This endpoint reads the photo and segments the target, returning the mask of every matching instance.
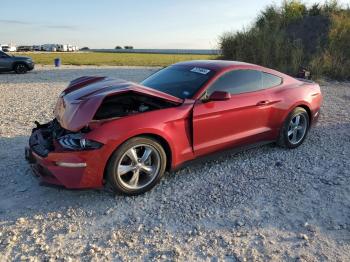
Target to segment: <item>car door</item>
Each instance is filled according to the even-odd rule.
[[[204,101],[200,100],[196,101],[193,112],[193,143],[194,151],[196,156],[202,155],[226,148],[261,141],[267,138],[271,129],[269,126],[269,114],[271,106],[269,91],[262,88],[262,72],[254,70],[235,70],[226,73],[217,79],[208,89],[208,96],[215,91],[225,91],[231,93],[231,98],[224,101]]]
[[[11,57],[4,53],[5,52],[0,51],[0,70],[2,71],[9,70],[11,67]]]

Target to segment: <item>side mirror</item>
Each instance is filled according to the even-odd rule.
[[[227,92],[221,91],[215,91],[210,95],[208,100],[211,101],[222,101],[229,100],[231,98],[231,94]]]

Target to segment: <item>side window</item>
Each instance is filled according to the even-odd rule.
[[[282,82],[282,78],[279,77],[268,73],[263,73],[263,88],[268,88],[280,85]]]
[[[213,84],[209,89],[208,92],[209,95],[216,91],[224,91],[228,92],[232,94],[238,94],[248,92],[256,91],[262,89],[262,74],[260,71],[252,70],[237,70],[226,73],[217,80]]]

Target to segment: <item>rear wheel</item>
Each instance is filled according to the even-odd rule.
[[[280,132],[279,138],[277,142],[280,146],[288,148],[295,148],[301,145],[305,139],[309,128],[309,118],[308,114],[304,108],[296,107],[292,112],[286,119]]]
[[[17,64],[14,67],[14,71],[18,74],[25,74],[28,70],[27,66],[25,64],[21,63]]]
[[[115,191],[121,193],[129,195],[136,195],[144,193],[154,187],[164,174],[166,167],[166,154],[162,146],[156,140],[146,137],[136,137],[127,141],[123,144],[120,147],[112,156],[107,167],[107,179]]]

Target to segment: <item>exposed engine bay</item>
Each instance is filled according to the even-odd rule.
[[[29,143],[33,150],[35,152],[39,155],[45,157],[50,152],[54,150],[54,141],[57,141],[61,146],[67,150],[84,150],[102,147],[102,145],[95,141],[88,140],[84,138],[84,134],[90,131],[89,125],[76,132],[74,132],[64,129],[56,119],[53,120],[45,124],[40,124],[36,122],[37,127],[33,129]],[[95,114],[93,120],[104,120],[112,118],[124,117],[129,115],[141,113],[175,106],[174,103],[153,97],[132,92],[108,97],[105,98]]]
[[[114,96],[106,97],[97,111],[93,119],[95,120],[99,120],[111,118],[122,117],[134,114],[146,112],[155,110],[162,109],[174,106],[174,104],[168,101],[145,95],[139,94],[132,92],[127,93]]]

